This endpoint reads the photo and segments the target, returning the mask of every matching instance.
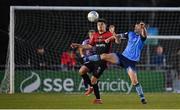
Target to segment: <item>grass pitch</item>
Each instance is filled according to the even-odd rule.
[[[147,93],[145,94],[148,102],[148,104],[144,105],[140,103],[139,98],[135,93],[132,93],[128,95],[126,94],[120,93],[112,94],[114,93],[102,94],[103,104],[99,105],[96,105],[92,104],[92,100],[94,99],[94,95],[89,96],[85,96],[82,94],[75,94],[55,93],[34,93],[32,94],[11,94],[13,95],[5,94],[0,94],[0,107],[1,109],[10,108],[15,108],[20,109],[24,108],[39,109],[45,109],[43,108],[49,109],[49,108],[53,109],[57,108],[62,109],[156,109],[180,109],[180,94],[170,93]]]

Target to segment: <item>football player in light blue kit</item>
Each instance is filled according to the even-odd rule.
[[[95,52],[95,47],[91,48],[93,49],[85,49],[79,48],[79,51],[82,58],[85,56],[89,56],[94,54]],[[90,40],[95,32],[95,30],[89,30],[88,35],[88,36],[82,43],[82,45],[86,45],[89,44]],[[80,70],[82,71],[78,71],[81,73],[79,74],[84,74],[82,72],[83,70],[85,74],[86,72],[86,75],[88,70],[85,68],[88,68],[90,73],[91,71],[92,73],[92,70],[89,65],[91,64],[86,64],[82,66],[81,66]],[[89,87],[88,81],[84,80],[85,91],[88,91],[88,87]],[[85,66],[87,67],[84,67]]]
[[[126,69],[129,76],[133,85],[135,88],[137,92],[140,97],[142,104],[146,104],[147,103],[145,99],[142,87],[138,81],[137,75],[136,72],[136,64],[140,59],[141,52],[143,48],[144,44],[144,40],[145,41],[147,37],[147,33],[145,25],[145,23],[141,22],[137,23],[136,23],[134,27],[134,31],[130,31],[126,33],[112,36],[111,38],[106,39],[105,43],[106,42],[108,42],[113,39],[119,39],[119,37],[124,37],[128,39],[128,42],[126,47],[122,54],[119,52],[115,53],[103,54],[99,55],[95,55],[84,58],[84,62],[89,61],[95,61],[104,60],[109,62],[113,64],[117,64],[125,68]]]

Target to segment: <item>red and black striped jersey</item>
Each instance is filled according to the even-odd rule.
[[[112,42],[106,43],[105,42],[106,39],[114,35],[112,33],[107,31],[108,32],[105,32],[101,34],[100,34],[97,32],[96,31],[90,40],[89,44],[96,47],[96,50],[97,54],[108,53],[110,52],[111,48]]]

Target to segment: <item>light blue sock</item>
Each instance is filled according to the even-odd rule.
[[[86,62],[89,61],[100,61],[101,59],[100,60],[100,55],[96,55],[98,54],[90,56],[84,58],[85,63]]]
[[[142,88],[142,87],[138,82],[135,86],[136,91],[138,95],[139,95],[141,100],[144,99],[145,99],[144,94]]]
[[[93,55],[88,57],[90,61],[99,61],[100,59],[100,55]]]

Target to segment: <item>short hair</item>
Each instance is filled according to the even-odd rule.
[[[110,27],[108,28],[112,27],[114,27],[116,26],[112,24],[108,26]]]
[[[88,31],[88,33],[92,33],[96,31],[92,29]]]
[[[41,45],[39,45],[38,44],[37,49],[43,49],[45,47]]]
[[[104,22],[106,25],[106,20],[102,18],[100,18],[97,20],[97,24],[99,22]]]
[[[146,23],[142,20],[139,20],[135,22],[135,24],[139,24],[143,22],[144,23]]]
[[[158,46],[155,48],[160,48],[158,47],[162,48],[164,47],[160,45],[156,45]]]
[[[129,31],[133,31],[135,27],[136,24],[140,24],[141,22],[146,23],[142,20],[137,20],[139,21],[136,21],[129,25]]]

